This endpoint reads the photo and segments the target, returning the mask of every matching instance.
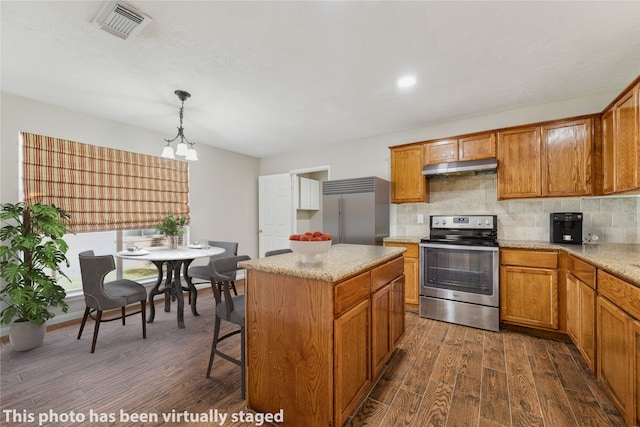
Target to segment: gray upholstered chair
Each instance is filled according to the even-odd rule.
[[[80,252],[79,257],[83,288],[86,307],[77,339],[80,339],[87,319],[91,311],[96,311],[95,324],[91,352],[94,353],[100,324],[102,322],[122,319],[122,324],[125,325],[125,317],[141,313],[142,317],[142,324],[143,338],[146,338],[146,301],[147,295],[145,287],[133,280],[121,279],[105,283],[104,278],[111,271],[115,269],[114,259],[112,255],[95,256],[93,250]],[[121,316],[102,320],[103,311],[121,308]],[[125,306],[139,301],[141,310],[126,314]]]
[[[231,296],[231,277],[235,277],[236,271],[240,269],[237,265],[239,261],[250,260],[249,256],[244,255],[215,259],[210,264],[211,284],[216,303],[214,332],[209,362],[206,377],[210,377],[213,362],[215,354],[241,367],[241,398],[245,400],[245,295]],[[220,351],[217,346],[220,341],[240,333],[241,354],[240,359],[236,359]],[[220,328],[222,319],[240,327],[220,337]]]
[[[292,252],[292,250],[288,248],[284,248],[286,249],[278,249],[265,252],[265,257],[268,257],[277,255],[281,254],[290,253]]]
[[[188,274],[193,284],[209,283],[211,279],[210,276],[210,265],[204,265],[202,266],[191,266],[188,270]],[[227,257],[236,256],[238,249],[238,242],[212,241],[208,241],[209,245],[213,247],[220,247],[226,250],[225,252],[211,256],[210,259],[209,264],[216,259]],[[233,290],[235,295],[237,295],[237,291],[235,285],[235,271],[231,280],[231,287]],[[197,282],[193,281],[194,278],[201,280]]]

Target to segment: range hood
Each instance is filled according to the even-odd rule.
[[[477,160],[461,161],[428,165],[424,166],[422,170],[422,174],[427,176],[427,178],[442,176],[450,176],[469,175],[495,173],[497,168],[497,162],[496,158],[488,158]]]

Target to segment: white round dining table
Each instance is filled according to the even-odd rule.
[[[177,300],[177,322],[179,328],[184,328],[184,302],[183,291],[188,291],[191,310],[194,316],[199,316],[196,309],[197,291],[188,274],[188,268],[192,261],[198,258],[208,257],[223,253],[225,248],[215,247],[202,248],[196,247],[180,247],[176,249],[165,247],[147,248],[135,252],[121,251],[114,254],[118,258],[141,261],[150,261],[155,265],[158,271],[157,281],[149,293],[148,298],[150,312],[147,322],[152,323],[155,316],[155,308],[153,300],[156,295],[165,294],[165,312],[170,312],[171,300]],[[181,268],[187,287],[182,287],[180,276]],[[166,267],[166,275],[162,273],[164,264]],[[164,278],[164,286],[161,286]]]

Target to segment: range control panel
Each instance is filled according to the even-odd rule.
[[[496,215],[477,215],[455,216],[438,215],[430,217],[430,225],[431,229],[437,228],[454,229],[495,229],[497,220]]]

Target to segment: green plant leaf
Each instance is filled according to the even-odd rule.
[[[55,315],[48,308],[59,307],[66,313],[68,306],[65,301],[66,291],[58,284],[54,273],[67,278],[61,270],[61,265],[70,265],[65,255],[69,248],[63,237],[68,232],[66,222],[69,218],[68,214],[54,205],[35,204],[29,205],[20,202],[14,204],[4,203],[0,210],[0,219],[3,224],[0,230],[0,239],[3,243],[0,247],[0,265],[2,269],[0,276],[4,283],[0,293],[0,299],[5,303],[5,307],[0,313],[0,322],[6,324],[14,320],[27,321],[40,325]]]

